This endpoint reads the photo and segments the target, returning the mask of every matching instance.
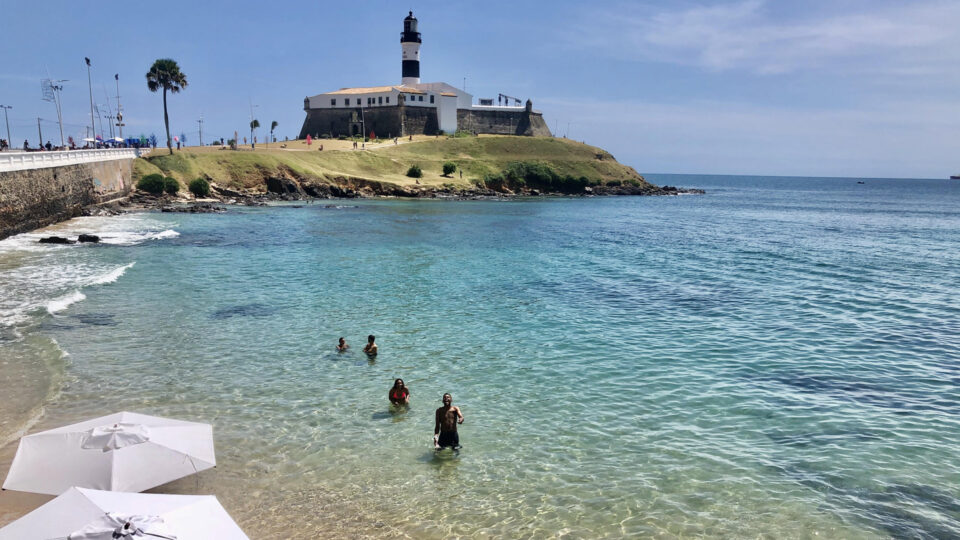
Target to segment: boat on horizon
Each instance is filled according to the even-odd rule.
[[[953,179],[960,180],[960,175],[952,175],[951,174],[950,179]]]

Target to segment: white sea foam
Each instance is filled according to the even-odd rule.
[[[180,233],[174,230],[168,229],[156,234],[152,235],[152,238],[156,239],[160,239],[173,238],[180,236]]]
[[[172,229],[160,229],[160,227],[175,225],[168,222],[160,222],[146,214],[131,214],[122,216],[106,217],[84,217],[76,218],[41,229],[13,236],[0,241],[0,254],[7,252],[21,251],[51,253],[57,250],[72,249],[87,246],[50,244],[40,244],[39,239],[49,236],[57,236],[75,239],[80,233],[99,235],[103,244],[130,246],[153,240],[160,240],[178,237],[180,233]]]
[[[49,313],[52,314],[65,310],[71,305],[87,298],[80,290],[76,290],[71,293],[48,302],[46,308]]]
[[[160,240],[178,237],[180,233],[171,229],[167,229],[159,232],[153,231],[119,231],[106,233],[101,238],[101,242],[107,244],[127,246],[137,245],[152,240]]]
[[[94,276],[89,283],[91,285],[100,285],[112,283],[118,280],[130,268],[134,266],[137,262],[131,262],[131,263],[117,268],[105,274],[98,276]]]

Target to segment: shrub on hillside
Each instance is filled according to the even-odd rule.
[[[442,165],[443,176],[449,176],[455,172],[457,168],[456,164],[452,162],[447,162]]]
[[[137,189],[153,194],[159,195],[159,194],[163,193],[165,186],[165,178],[160,174],[150,174],[142,177],[137,184]]]
[[[208,182],[203,178],[196,178],[190,182],[188,188],[191,193],[198,197],[205,197],[209,194],[210,190],[210,186]]]
[[[488,189],[501,190],[506,186],[506,181],[502,174],[485,174],[483,178],[483,183]]]
[[[180,187],[179,182],[175,179],[171,177],[165,177],[164,180],[164,191],[168,194],[175,195],[179,191]]]
[[[563,193],[582,193],[591,182],[583,176],[578,178],[571,175],[561,176],[548,166],[542,163],[532,162],[515,162],[508,165],[503,174],[510,186],[523,187]]]
[[[406,173],[406,176],[413,178],[421,178],[423,175],[422,169],[417,165],[414,165],[410,167]]]

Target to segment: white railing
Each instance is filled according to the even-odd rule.
[[[85,163],[127,159],[134,159],[140,156],[140,149],[103,149],[39,152],[0,152],[0,172],[3,172],[64,166]]]

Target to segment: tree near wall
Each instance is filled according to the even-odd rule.
[[[170,133],[167,100],[167,92],[173,93],[177,93],[187,86],[187,80],[185,75],[181,72],[177,62],[172,59],[157,59],[146,74],[148,88],[152,93],[162,89],[163,95],[164,118],[168,149],[171,155],[173,154],[172,143]]]
[[[271,122],[270,133],[270,139],[273,139],[273,134],[275,129],[278,125],[278,122],[274,120],[274,121]]]
[[[250,137],[250,141],[253,149],[254,147],[255,149],[254,135],[254,131],[255,129],[260,127],[260,123],[257,119],[253,119],[250,123],[251,133]]]

